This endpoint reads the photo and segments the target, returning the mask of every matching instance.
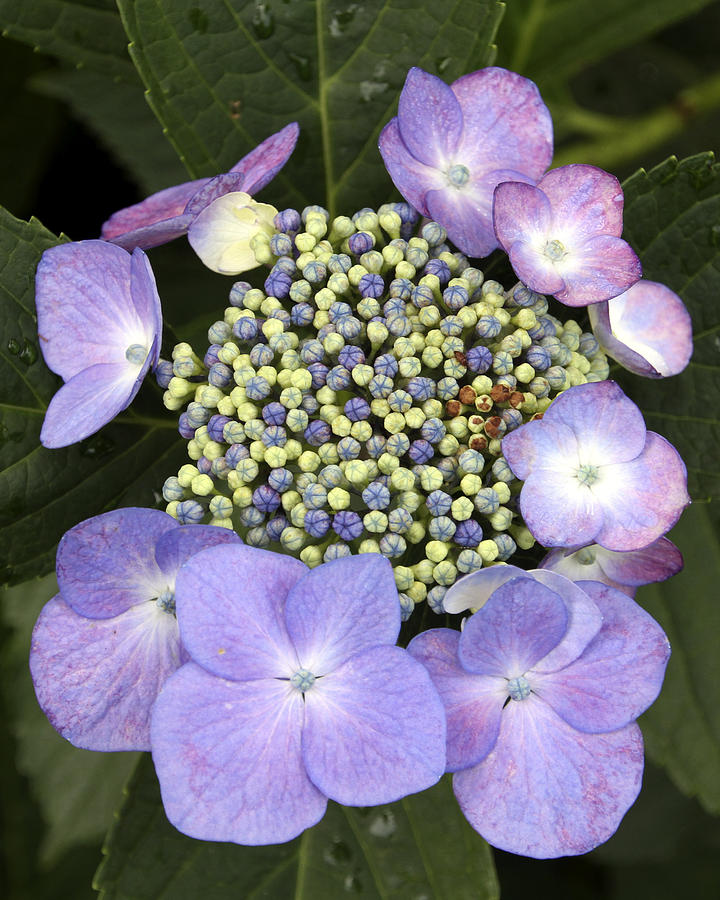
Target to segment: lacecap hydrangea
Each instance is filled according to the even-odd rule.
[[[94,432],[130,403],[150,368],[187,444],[188,461],[161,486],[165,512],[135,510],[93,518],[70,532],[64,546],[89,535],[87,557],[40,618],[32,651],[36,691],[57,729],[76,743],[101,749],[151,746],[169,819],[191,837],[259,844],[288,840],[321,818],[328,798],[351,805],[386,802],[432,785],[444,771],[456,771],[456,794],[471,825],[499,847],[537,857],[584,852],[609,837],[639,790],[643,746],[635,720],[659,690],[670,648],[661,630],[629,597],[638,585],[676,573],[683,561],[664,536],[688,501],[684,464],[673,447],[646,427],[637,407],[609,377],[606,351],[637,373],[660,377],[680,370],[692,350],[688,316],[675,294],[658,307],[651,329],[638,330],[662,285],[637,288],[641,265],[622,237],[622,191],[614,177],[586,165],[545,173],[553,155],[551,118],[534,84],[502,69],[490,68],[448,84],[418,69],[410,70],[396,116],[381,133],[380,153],[403,200],[336,217],[318,205],[280,211],[252,197],[286,163],[298,134],[294,124],[273,135],[224,175],[168,189],[111,218],[105,232],[120,274],[118,289],[100,283],[89,298],[64,288],[101,269],[108,243],[88,241],[53,249],[37,272],[43,327],[69,359],[79,334],[93,339],[62,378],[77,379],[80,400],[102,384],[108,402],[77,402],[62,442]],[[142,249],[186,234],[199,258],[217,273],[248,276],[231,284],[223,316],[209,323],[207,348],[181,343],[160,359],[160,306]],[[443,628],[416,636],[409,653],[396,646],[400,625],[423,600],[434,613],[474,612],[463,634]],[[145,561],[139,584],[104,608],[94,595],[127,575],[127,523],[133,523],[132,553]],[[123,322],[110,336],[123,378],[106,377],[95,307],[116,310]],[[105,663],[132,659],[132,673],[114,681],[114,710],[95,702]],[[466,254],[487,254],[500,246],[508,257],[503,285]],[[563,759],[571,787],[555,784],[552,761]],[[168,665],[144,659],[147,646],[165,647]],[[556,548],[531,577],[522,571],[541,559],[541,549]],[[73,328],[64,328],[57,314],[65,298]],[[632,661],[632,648],[645,635],[646,655]],[[537,725],[535,742],[524,736],[523,721]],[[100,646],[98,631],[120,637]],[[522,780],[534,782],[530,804]]]

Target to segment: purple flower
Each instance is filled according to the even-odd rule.
[[[673,527],[688,502],[686,469],[676,449],[660,435],[647,431],[640,411],[613,381],[604,381],[571,387],[553,401],[541,420],[532,421],[507,434],[502,441],[502,452],[513,473],[525,482],[520,492],[520,509],[528,528],[540,543],[548,547],[575,547],[594,542],[610,550],[626,551],[644,548]]]
[[[687,366],[693,350],[692,325],[689,313],[679,296],[662,284],[641,280],[632,285],[628,290],[606,302],[591,306],[588,310],[591,326],[603,349],[626,369],[643,376],[657,378],[678,374]]]
[[[153,274],[145,254],[137,248],[132,254],[98,239],[58,245],[45,251],[37,268],[36,283],[36,302],[40,347],[47,365],[66,382],[54,396],[47,410],[40,437],[43,446],[53,448],[67,446],[97,431],[131,403],[149,369],[157,364],[162,330],[162,312]]]
[[[670,649],[666,637],[655,621],[623,593],[590,580],[577,585],[555,572],[526,573],[511,567],[495,567],[513,570],[499,587],[493,569],[478,571],[458,581],[445,595],[454,609],[453,592],[477,595],[470,605],[483,607],[466,622],[462,634],[449,629],[432,629],[413,639],[408,651],[426,666],[446,706],[448,771],[454,771],[453,788],[461,808],[471,825],[491,844],[504,850],[538,858],[583,854],[608,839],[639,792],[643,767],[642,735],[634,720],[654,701],[660,689]]]
[[[492,226],[492,198],[495,187],[503,181],[537,182],[550,163],[553,150],[551,118],[534,83],[516,74],[497,67],[490,67],[462,77],[449,86],[438,78],[418,68],[410,69],[399,102],[398,116],[391,120],[380,135],[379,146],[386,168],[400,193],[424,215],[444,226],[450,239],[467,255],[485,257],[499,245]]]
[[[618,179],[594,166],[576,164],[555,169],[544,176],[535,186],[510,182],[498,185],[494,195],[493,220],[498,241],[508,254],[515,273],[532,290],[553,295],[567,306],[582,306],[610,299],[626,290],[642,276],[641,265],[632,248],[620,238],[622,231],[623,194]]]
[[[667,538],[662,537],[642,549],[626,552],[611,551],[595,544],[578,549],[558,549],[550,551],[540,563],[540,568],[547,569],[560,573],[574,581],[592,580],[614,587],[633,597],[637,588],[642,585],[666,580],[683,569],[683,557],[678,548]]]
[[[299,132],[298,123],[292,123],[265,140],[242,159],[228,172],[212,178],[204,178],[168,188],[152,195],[139,203],[114,213],[102,226],[101,237],[129,250],[138,247],[148,249],[168,242],[186,233],[197,215],[217,198],[231,192],[256,193],[269,183],[285,164],[294,149]]]
[[[175,576],[181,564],[193,554],[218,543],[241,542],[236,534],[225,529],[199,525],[183,527],[161,510],[129,508],[115,510],[82,522],[66,533],[58,546],[56,569],[60,593],[45,605],[34,628],[29,662],[39,704],[56,730],[75,746],[96,751],[149,750],[149,716],[151,707],[165,679],[185,661],[174,610]]]
[[[212,549],[197,556],[179,572],[176,587],[177,612],[183,643],[191,658],[166,684],[153,711],[150,739],[167,817],[181,831],[196,838],[256,845],[288,841],[323,818],[328,797],[341,804],[366,806],[390,802],[435,784],[445,768],[445,728],[442,704],[424,668],[395,644],[400,626],[400,605],[390,562],[372,554],[340,558],[311,570],[291,557],[244,546]]]

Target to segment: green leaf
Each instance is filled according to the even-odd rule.
[[[47,405],[61,382],[44,364],[37,345],[37,329],[34,311],[34,273],[43,250],[62,241],[33,219],[26,224],[0,208],[0,371],[0,540],[7,563],[0,571],[0,583],[17,583],[52,570],[56,544],[64,532],[83,519],[117,505],[155,506],[157,490],[183,459],[183,442],[178,439],[172,418],[144,418],[135,411],[142,408],[142,396],[137,397],[132,410],[122,414],[98,434],[79,444],[62,450],[47,450],[38,443],[40,430]],[[154,409],[161,407],[159,395],[148,383],[140,394],[154,398]]]
[[[187,175],[172,147],[162,134],[160,125],[146,102],[141,82],[137,77],[130,81],[118,80],[106,74],[86,69],[76,69],[68,71],[49,71],[35,77],[30,86],[43,94],[63,101],[68,104],[74,115],[94,132],[145,194],[150,194],[172,185],[187,181]]]
[[[500,896],[489,846],[468,826],[452,794],[448,777],[430,790],[390,805],[368,809],[348,809],[330,803],[324,820],[297,839],[284,845],[253,847],[195,841],[177,832],[165,819],[151,759],[142,759],[126,791],[127,797],[105,846],[106,858],[95,877],[101,900],[155,900],[162,895],[178,900],[226,900],[229,896],[247,899],[293,897],[297,900],[319,900],[351,894],[359,898],[427,898],[463,900],[491,900]]]
[[[499,63],[534,79],[544,85],[551,81],[561,81],[592,63],[639,41],[709,5],[712,0],[686,0],[682,5],[673,0],[605,0],[601,3],[591,0],[513,0],[508,6],[499,37],[501,52]]]
[[[648,754],[657,763],[664,766],[679,789],[688,795],[695,796],[708,812],[720,815],[720,657],[717,651],[717,636],[720,632],[720,606],[717,601],[717,586],[720,581],[720,545],[712,527],[706,505],[694,504],[684,514],[671,536],[681,549],[685,559],[685,571],[666,582],[641,588],[638,594],[639,602],[663,625],[672,646],[672,654],[661,696],[639,722],[646,739]]]
[[[17,747],[17,769],[30,780],[33,794],[40,805],[47,827],[39,855],[44,863],[53,862],[70,847],[100,840],[111,823],[118,796],[137,761],[138,753],[95,753],[75,748],[55,732],[38,705],[33,688],[27,662],[32,629],[42,607],[57,591],[54,575],[41,580],[27,583],[4,592],[2,607],[2,622],[11,632],[11,639],[5,642],[0,667],[6,702]]]
[[[0,26],[3,35],[31,45],[39,51],[66,60],[74,65],[83,66],[132,81],[136,78],[127,53],[127,41],[113,0],[33,0],[24,4],[14,0],[0,0]]]
[[[357,208],[386,200],[391,187],[376,147],[380,128],[396,113],[397,97],[409,68],[415,64],[451,80],[492,61],[492,41],[504,6],[496,0],[449,0],[443,4],[426,0],[377,0],[342,6],[321,0],[271,4],[252,0],[232,4],[215,0],[198,5],[196,0],[118,0],[131,46],[131,54],[149,91],[149,101],[191,174],[196,177],[225,171],[265,137],[295,119],[302,125],[300,143],[290,162],[272,185],[274,205],[324,203],[332,212],[353,213]]]
[[[691,157],[680,162],[672,158],[648,172],[641,170],[625,182],[625,236],[641,258],[645,278],[664,283],[679,294],[687,305],[693,320],[694,352],[691,362],[683,373],[668,379],[624,379],[632,396],[643,410],[649,427],[667,437],[680,452],[688,467],[690,491],[693,498],[706,498],[720,494],[720,469],[717,452],[720,436],[717,399],[720,394],[720,366],[717,361],[720,342],[720,219],[720,166],[710,152]]]

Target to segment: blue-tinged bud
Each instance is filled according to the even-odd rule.
[[[355,256],[359,256],[373,249],[375,245],[375,238],[370,232],[360,231],[349,236],[347,241],[350,252]]]
[[[403,555],[407,548],[406,540],[400,534],[392,533],[386,533],[380,540],[379,544],[381,553],[389,559],[396,558]]]
[[[347,389],[352,383],[351,373],[343,366],[337,365],[328,371],[326,381],[327,385],[333,390],[340,391]]]
[[[419,285],[413,288],[411,296],[411,301],[414,306],[419,309],[431,306],[435,301],[435,297],[433,292],[429,286],[425,285]]]
[[[162,494],[164,499],[169,502],[182,500],[185,495],[185,490],[179,482],[177,476],[170,476],[165,482],[162,489]]]
[[[179,417],[178,424],[178,432],[184,439],[189,440],[194,437],[195,427],[193,427],[189,424],[187,413],[183,412]]]
[[[332,432],[330,426],[325,422],[321,420],[313,420],[305,430],[304,435],[305,439],[310,446],[318,447],[330,440],[332,436]]]
[[[447,591],[447,587],[437,585],[428,591],[426,600],[429,606],[436,614],[444,614],[443,599]]]
[[[233,370],[224,364],[219,362],[211,365],[208,375],[208,383],[213,386],[223,388],[230,384],[233,379]]]
[[[274,225],[279,232],[285,232],[289,234],[297,232],[301,229],[302,221],[300,214],[295,209],[286,209],[277,213],[273,220]]]
[[[262,513],[273,513],[280,505],[281,500],[278,492],[268,485],[262,485],[253,492],[252,498],[253,506]]]
[[[288,520],[284,516],[280,515],[272,518],[265,524],[265,529],[267,536],[270,541],[279,541],[281,533],[289,526]]]
[[[224,431],[225,425],[231,421],[229,417],[221,415],[214,415],[210,417],[207,426],[208,434],[211,440],[220,443],[224,440]]]
[[[430,259],[425,266],[424,273],[435,275],[439,280],[441,284],[446,284],[450,279],[452,274],[448,265],[444,260],[436,259]]]
[[[229,447],[225,454],[225,460],[229,469],[235,469],[240,461],[249,457],[249,450],[244,444],[236,443]]]
[[[291,488],[294,482],[293,474],[287,469],[282,467],[272,468],[268,476],[268,485],[279,493],[283,493]]]
[[[345,541],[350,541],[359,537],[363,532],[363,524],[359,515],[353,511],[347,510],[341,510],[334,515],[332,523],[332,528],[341,539]]]
[[[263,523],[265,518],[265,513],[254,505],[252,505],[241,509],[238,513],[238,518],[241,524],[248,529],[259,525]]]
[[[498,548],[498,554],[497,559],[500,561],[507,561],[515,553],[517,546],[515,542],[509,534],[503,532],[503,533],[494,534],[493,539]]]
[[[244,298],[247,291],[251,289],[251,285],[247,282],[243,281],[238,281],[233,284],[229,294],[229,301],[232,306],[237,307],[242,307]]]
[[[242,341],[247,342],[254,340],[257,336],[259,329],[259,324],[256,319],[243,316],[234,323],[232,330],[235,337]]]
[[[185,500],[177,504],[176,511],[176,517],[181,525],[196,524],[200,523],[203,519],[205,515],[205,510],[196,500]]]
[[[477,546],[483,538],[483,530],[479,523],[472,519],[466,519],[458,524],[454,537],[455,544],[467,548],[472,548]]]
[[[211,344],[204,357],[204,364],[208,370],[211,366],[219,361],[218,353],[223,347],[219,344]]]
[[[158,384],[163,390],[167,389],[168,385],[174,374],[173,367],[173,363],[167,360],[160,359],[157,364],[154,373]]]
[[[392,378],[386,375],[376,374],[370,381],[368,385],[368,390],[373,397],[379,399],[385,399],[392,393],[394,386]]]
[[[348,545],[341,541],[329,545],[326,549],[323,556],[324,563],[335,559],[348,557],[352,555],[352,550]]]
[[[207,424],[212,415],[211,411],[199,403],[191,402],[186,409],[188,426],[195,429]]]
[[[445,229],[437,223],[432,221],[423,226],[421,233],[422,238],[427,242],[431,248],[444,243],[447,239],[447,234]]]
[[[305,530],[312,538],[317,539],[324,537],[331,525],[331,517],[325,510],[314,508],[308,510],[304,517],[303,526]]]

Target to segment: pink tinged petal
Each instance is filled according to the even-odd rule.
[[[151,708],[164,682],[180,665],[180,640],[175,617],[162,610],[153,602],[140,603],[110,619],[91,619],[77,614],[58,595],[45,606],[34,629],[30,657],[30,667],[39,703],[54,728],[75,746],[96,751],[150,750],[149,720]]]
[[[428,191],[425,196],[425,204],[432,219],[445,227],[451,241],[465,254],[475,257],[484,257],[490,254],[498,245],[492,226],[488,208],[490,195],[484,196],[475,192],[469,183],[465,188],[456,188],[450,185]]]
[[[552,213],[550,204],[542,191],[532,185],[513,181],[507,181],[497,185],[494,191],[493,208],[493,222],[498,241],[507,252],[517,242],[527,243],[541,252],[548,239],[548,233],[552,220]],[[533,263],[530,273],[537,267],[537,263]],[[524,280],[523,275],[516,270],[516,274]]]
[[[573,248],[563,260],[557,264],[557,269],[564,282],[564,288],[553,295],[563,303],[570,306],[583,306],[610,299],[622,293],[642,277],[642,265],[630,245],[619,237],[601,235],[590,238],[582,244]]]
[[[426,193],[429,189],[445,186],[445,179],[440,171],[416,160],[401,139],[397,118],[393,118],[381,132],[378,145],[386,168],[393,182],[403,197],[423,215],[429,215],[424,199]]]
[[[439,78],[413,66],[409,71],[398,104],[398,125],[403,142],[413,157],[426,165],[443,170],[455,161],[453,157],[463,129],[463,116],[457,99],[451,88]]]
[[[232,192],[243,192],[250,193],[244,188],[245,176],[241,171],[237,172],[232,171],[214,177],[207,182],[189,201],[185,210],[185,214],[194,218],[216,199]]]
[[[181,214],[168,219],[159,221],[155,223],[140,227],[111,239],[111,243],[128,251],[138,248],[148,250],[168,243],[186,234],[193,220],[192,216],[185,214]]]
[[[498,564],[466,575],[457,580],[448,590],[443,599],[443,609],[450,614],[460,613],[471,609],[476,610],[481,608],[497,588],[511,579],[526,576],[526,571],[514,566],[505,564]]]
[[[456,771],[476,764],[492,750],[498,736],[503,707],[508,696],[506,679],[493,676],[470,674],[461,667],[458,658],[459,632],[448,629],[432,629],[415,637],[408,646],[408,652],[426,667],[443,703],[447,721],[447,771]]]
[[[548,428],[562,424],[571,429],[577,437],[580,463],[602,465],[633,460],[642,452],[646,438],[646,430],[641,411],[623,392],[615,382],[604,381],[574,386],[558,397],[544,414],[542,425]],[[577,539],[575,546],[583,542]]]
[[[604,513],[604,524],[594,540],[609,550],[626,551],[641,549],[652,543],[672,528],[690,499],[687,490],[687,472],[681,457],[672,445],[659,435],[648,431],[644,450],[640,456],[630,462],[602,467],[600,480],[590,488]]]
[[[307,778],[300,747],[304,713],[302,695],[286,682],[269,679],[234,683],[211,675],[191,662],[182,667],[166,684],[153,710],[151,732],[153,757],[160,784],[163,803],[168,819],[178,830],[196,839],[254,845],[281,843],[290,840],[323,818],[327,800]]]
[[[553,238],[558,238],[565,244],[564,236],[574,245],[591,237],[602,234],[620,237],[623,229],[623,211],[624,199],[622,189],[616,177],[594,166],[583,164],[572,164],[552,170],[543,177],[538,186],[546,195],[552,207],[554,223]]]
[[[221,677],[244,681],[261,678],[290,678],[299,666],[296,652],[286,628],[284,617],[285,602],[289,591],[309,570],[304,564],[288,556],[242,545],[213,547],[191,557],[178,572],[175,585],[175,596],[178,620],[184,645],[193,660],[212,673]]]
[[[160,298],[157,289],[155,277],[146,254],[139,248],[133,251],[131,258],[131,296],[137,314],[141,321],[151,326],[153,335],[155,339],[149,355],[149,364],[154,368],[159,358],[163,321]]]
[[[136,246],[148,249],[182,234],[187,230],[187,224],[183,230],[179,223],[188,201],[211,179],[203,178],[165,189],[152,195],[139,203],[116,212],[103,224],[101,234],[104,241],[111,241],[131,250]],[[154,226],[159,226],[169,232],[176,231],[172,236],[152,243],[152,236],[161,233],[152,231]]]
[[[74,611],[84,616],[103,619],[117,616],[135,604],[156,598],[167,585],[167,578],[156,563],[155,550],[156,543],[164,534],[181,528],[174,519],[160,510],[137,508],[123,508],[108,512],[81,522],[64,535],[58,547],[56,565],[57,579],[63,598]]]
[[[606,734],[590,735],[575,731],[539,699],[531,695],[527,700],[510,703],[504,712],[501,732],[494,750],[479,764],[456,774],[453,779],[454,791],[463,812],[472,826],[493,846],[514,853],[537,858],[552,858],[585,853],[607,840],[614,832],[639,793],[643,768],[642,734],[635,723]]]
[[[589,487],[580,483],[571,470],[560,472],[542,468],[530,475],[522,486],[520,497],[520,507],[525,523],[538,542],[547,547],[566,546],[592,542],[603,524],[603,511]]]
[[[136,376],[137,367],[127,364],[103,364],[93,365],[74,376],[61,387],[52,399],[47,409],[41,430],[40,441],[46,448],[57,448],[71,445],[95,433],[129,405],[136,394],[149,367],[150,362],[148,357],[142,371],[142,377]]]
[[[251,194],[257,193],[270,182],[283,167],[294,150],[299,134],[299,127],[298,123],[293,122],[263,141],[252,150],[231,169],[232,173],[240,173],[243,177],[243,188],[237,188]]]
[[[559,595],[529,577],[520,577],[506,583],[496,590],[481,610],[467,620],[459,642],[458,653],[460,663],[465,670],[480,675],[500,676],[509,679],[523,675],[560,643],[568,628],[568,613],[564,602]]]
[[[679,549],[668,538],[662,537],[640,550],[625,552],[616,552],[597,547],[597,559],[607,577],[622,585],[636,587],[642,585],[665,580],[683,569],[683,558]],[[586,575],[584,580],[607,581]]]
[[[529,678],[533,691],[570,725],[580,731],[591,733],[613,731],[633,721],[653,703],[661,688],[670,651],[668,640],[658,623],[630,598],[609,586],[590,581],[579,584],[601,610],[603,617],[602,628],[580,657],[564,669],[547,675],[533,674]]]
[[[305,694],[306,717],[302,740],[303,759],[310,779],[322,793],[342,804],[360,806],[388,803],[431,786],[437,782],[445,771],[445,716],[443,705],[426,669],[402,648],[388,646],[372,648],[356,655],[330,674],[317,680]]]
[[[646,281],[638,281],[622,294],[602,304],[590,306],[588,310],[593,331],[606,352],[624,367],[637,374],[652,378],[665,377],[680,373],[687,365],[693,352],[691,317],[679,296],[662,284]]]
[[[157,541],[155,552],[156,561],[159,567],[168,579],[171,587],[174,587],[175,577],[181,565],[197,553],[214,546],[226,544],[243,544],[241,538],[233,531],[215,526],[205,525],[187,525],[164,532]]]
[[[387,559],[374,554],[362,554],[332,561],[311,570],[295,583],[287,595],[285,614],[287,629],[302,666],[318,676],[327,674],[355,654],[378,645],[395,645],[400,627],[400,603],[391,564]]]
[[[555,592],[563,599],[568,615],[568,627],[561,641],[542,659],[533,667],[535,672],[552,672],[565,667],[576,659],[599,633],[603,620],[602,613],[591,597],[581,588],[559,573],[542,570],[533,570],[526,573],[536,581]]]
[[[601,566],[597,556],[599,552],[610,553],[596,544],[591,544],[578,550],[570,550],[563,548],[550,551],[539,564],[540,569],[556,572],[575,582],[588,580],[599,581],[621,590],[629,596],[634,596],[636,589],[618,583],[608,576]]]
[[[134,302],[131,278],[131,256],[125,251],[103,241],[93,240],[58,245],[45,251],[38,266],[36,280],[36,301],[40,346],[47,365],[66,381],[91,366],[98,364],[112,364],[133,368],[125,356],[128,345],[139,344],[149,349],[157,333],[155,312],[139,315]],[[138,286],[138,298],[146,293],[148,284],[142,283]]]
[[[574,430],[560,421],[545,421],[547,411],[543,420],[531,421],[507,434],[502,440],[502,452],[514,474],[521,479],[527,479],[533,471],[540,469],[553,471],[560,474],[574,472],[580,464],[578,438]]]
[[[502,168],[517,169],[536,182],[551,163],[553,151],[553,133],[551,116],[535,84],[522,76],[498,67],[489,67],[461,77],[450,86],[460,105],[463,119],[463,133],[457,148],[458,162],[462,162],[472,170],[476,167],[485,170]]]

